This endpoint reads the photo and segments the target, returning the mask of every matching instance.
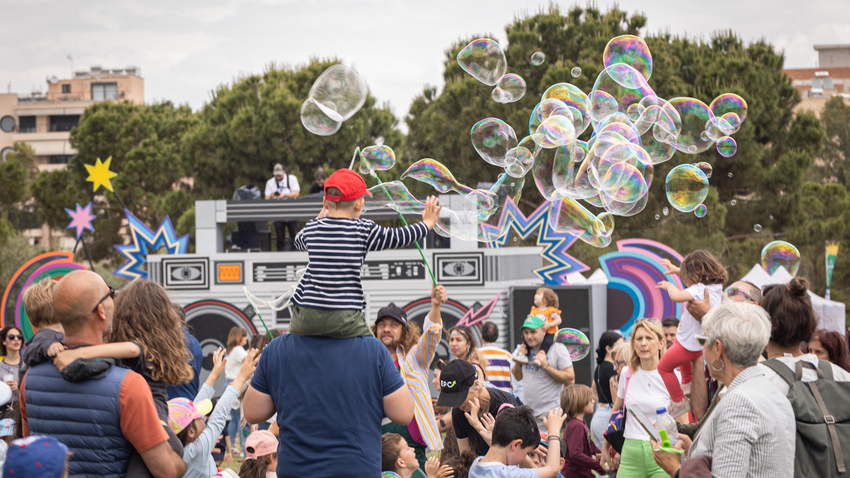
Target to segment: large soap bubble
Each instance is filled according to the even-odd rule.
[[[470,133],[472,142],[474,147],[481,157],[487,162],[495,166],[504,167],[507,165],[507,152],[517,146],[517,137],[513,128],[503,121],[497,118],[486,118],[473,125]]]
[[[321,136],[329,136],[335,134],[340,128],[343,121],[342,116],[335,111],[323,105],[312,98],[308,98],[301,106],[300,115],[302,125],[309,131],[314,134]]]
[[[491,92],[491,98],[498,103],[510,103],[518,101],[525,95],[527,87],[524,79],[520,76],[516,74],[506,74],[498,82],[495,89]]]
[[[325,136],[334,134],[339,128],[341,122],[350,118],[364,105],[368,92],[366,83],[358,73],[346,65],[338,64],[327,68],[316,80],[312,86],[307,99],[302,105],[301,112],[301,120],[306,129],[315,134]]]
[[[575,361],[583,359],[589,354],[590,348],[590,342],[587,336],[581,330],[570,328],[564,328],[557,331],[554,338],[554,343],[558,343],[563,345],[567,348],[568,357],[564,357]]]
[[[361,163],[360,161],[359,172],[362,174],[370,174],[375,171],[385,171],[390,169],[395,165],[396,159],[394,152],[388,145],[375,145],[364,148],[360,153]]]
[[[665,185],[667,197],[670,204],[676,209],[682,212],[692,212],[702,203],[708,194],[709,186],[708,179],[704,173],[698,168],[691,164],[682,164],[674,168],[668,173]]]
[[[495,86],[499,80],[504,76],[507,68],[507,64],[504,51],[498,43],[490,39],[477,39],[468,44],[465,48],[458,53],[457,60],[462,69],[479,81],[490,86]]]
[[[436,189],[439,193],[446,193],[453,191],[465,196],[471,193],[472,189],[459,183],[447,167],[434,159],[426,158],[418,161],[412,165],[401,175],[401,179],[411,178],[430,185]]]
[[[574,235],[583,241],[595,247],[607,247],[611,242],[611,237],[614,227],[614,220],[613,215],[607,212],[600,214],[598,217],[582,206],[575,200],[571,198],[564,198],[550,205],[549,218],[549,224],[555,231],[568,233]]]
[[[652,71],[652,59],[650,51],[644,40],[638,37],[631,35],[621,35],[610,40],[606,46],[603,55],[603,63],[606,68],[618,63],[622,63],[630,66],[642,75],[645,81],[650,78]]]
[[[801,260],[799,250],[793,245],[784,241],[772,241],[763,248],[761,255],[761,266],[769,275],[773,275],[782,266],[792,276],[796,276],[799,269]]]
[[[587,112],[587,104],[588,96],[574,85],[567,83],[559,83],[549,87],[542,96],[541,103],[545,102],[549,99],[554,99],[559,100],[573,112],[576,134],[579,135],[586,130],[590,123],[590,118]],[[530,129],[531,133],[535,129]],[[578,115],[574,114],[578,111]]]

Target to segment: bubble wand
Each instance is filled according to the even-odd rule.
[[[434,275],[422,250],[417,241],[414,244],[419,252],[425,266],[428,271],[435,288],[437,285]],[[393,204],[396,205],[392,197],[374,170],[369,174],[376,180],[378,184]],[[359,146],[355,150],[349,169],[353,169],[354,164],[360,151]],[[408,224],[402,213],[397,209],[395,209],[401,220],[404,225],[408,227]]]

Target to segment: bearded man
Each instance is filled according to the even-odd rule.
[[[385,419],[381,433],[399,433],[415,451],[418,462],[423,471],[427,452],[441,450],[443,446],[441,436],[434,417],[428,380],[428,371],[441,338],[442,326],[440,307],[447,299],[447,293],[443,286],[438,286],[431,290],[431,311],[424,321],[424,333],[420,334],[418,327],[415,323],[408,321],[406,311],[393,305],[382,308],[378,312],[376,321],[371,328],[373,333],[386,347],[414,399],[414,419],[406,426],[395,424]]]

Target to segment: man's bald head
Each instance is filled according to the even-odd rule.
[[[59,281],[54,288],[53,298],[54,310],[67,335],[74,335],[81,330],[92,325],[91,321],[94,316],[93,310],[96,304],[109,288],[99,275],[90,271],[75,271],[68,274]]]

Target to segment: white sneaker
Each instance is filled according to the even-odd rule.
[[[523,364],[523,365],[528,364],[528,358],[526,354],[519,353],[515,353],[513,357],[512,358],[516,363]]]
[[[671,402],[668,412],[673,418],[677,418],[691,410],[690,400],[687,397],[677,402]]]

